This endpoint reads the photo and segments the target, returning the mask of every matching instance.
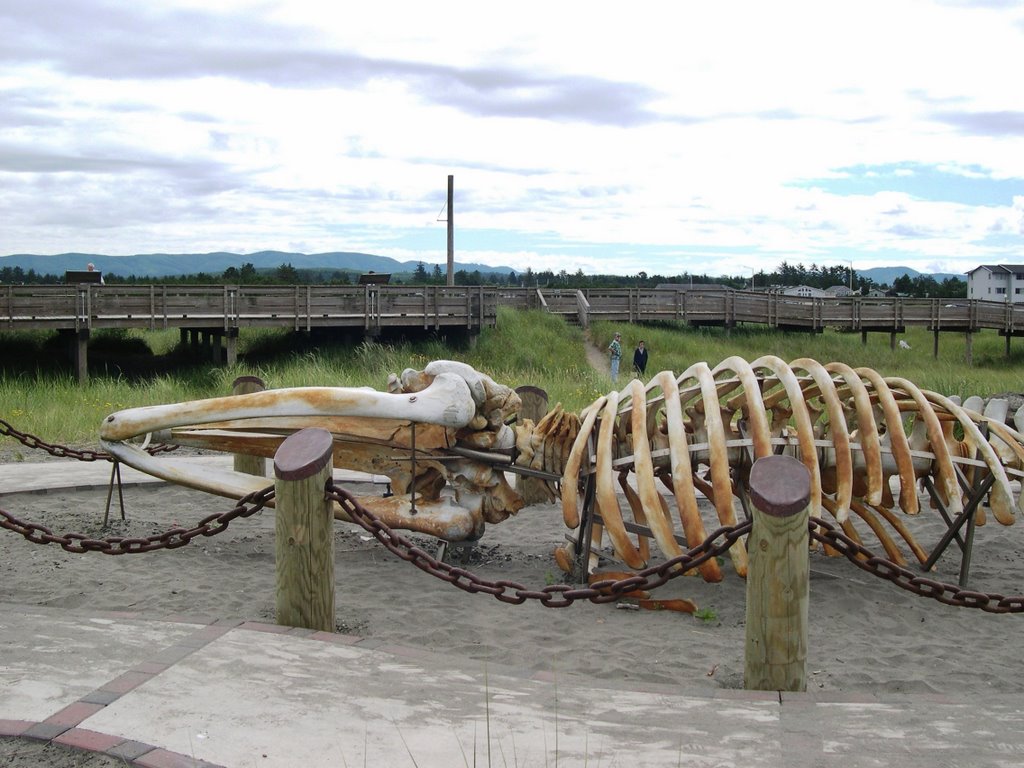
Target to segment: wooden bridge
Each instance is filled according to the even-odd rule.
[[[807,298],[780,294],[730,290],[698,290],[691,291],[619,289],[615,290],[555,291],[538,290],[536,303],[549,311],[585,325],[594,319],[631,323],[660,322],[732,327],[744,323],[760,324],[782,329],[818,332],[828,328],[850,331],[881,331],[904,332],[908,325],[938,331],[974,331],[990,329],[1017,334],[1024,332],[1024,305],[961,299],[921,299],[894,297]]]
[[[494,290],[485,287],[403,286],[370,285],[356,286],[286,286],[104,285],[85,283],[74,285],[0,285],[0,331],[56,330],[68,337],[80,381],[87,378],[87,342],[93,329],[181,329],[182,340],[210,349],[213,361],[235,363],[239,328],[280,327],[298,331],[326,328],[348,329],[372,338],[389,329],[479,332],[481,328],[496,325],[498,296]]]
[[[540,308],[585,327],[597,319],[623,323],[651,323],[732,327],[745,323],[817,333],[829,328],[862,333],[888,332],[891,342],[909,326],[933,330],[936,355],[940,332],[966,333],[970,359],[971,333],[989,328],[1005,336],[1008,355],[1011,336],[1024,335],[1024,305],[961,299],[852,298],[811,298],[727,289],[702,290],[624,289],[556,290],[528,288],[363,285],[359,286],[107,285],[84,283],[75,285],[0,285],[0,331],[57,330],[68,337],[80,380],[87,378],[86,348],[91,330],[111,328],[180,329],[183,339],[209,348],[214,361],[234,363],[239,328],[280,327],[298,331],[338,327],[373,338],[387,330],[479,333],[482,328],[496,326],[498,305],[521,309]]]
[[[967,341],[967,361],[971,361],[972,333],[986,329],[995,330],[1006,338],[1006,355],[1010,354],[1010,338],[1024,335],[1024,304],[961,299],[882,297],[814,298],[727,289],[705,290],[620,289],[579,291],[537,291],[537,304],[585,327],[594,319],[628,323],[673,323],[694,326],[734,327],[741,324],[758,324],[785,330],[821,332],[826,328],[850,332],[860,332],[864,341],[871,332],[888,332],[891,346],[896,345],[896,335],[911,327],[925,328],[933,332],[933,355],[938,356],[939,334],[946,332],[964,333]]]

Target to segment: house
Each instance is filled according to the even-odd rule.
[[[846,285],[833,285],[824,290],[830,295],[835,298],[842,298],[856,295],[855,291]]]
[[[803,285],[786,287],[782,292],[784,295],[817,298],[828,298],[832,295],[826,291],[811,286]]]
[[[968,277],[968,287],[967,298],[1012,303],[1024,303],[1024,265],[1005,264],[1007,265],[981,265],[966,273]]]

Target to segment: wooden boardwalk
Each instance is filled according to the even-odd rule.
[[[5,330],[139,328],[143,329],[192,328],[288,327],[297,330],[309,330],[315,327],[350,327],[377,330],[393,326],[441,329],[447,327],[479,328],[496,324],[497,296],[494,290],[482,287],[401,286],[236,286],[112,285],[82,284],[78,286],[0,286],[0,330]]]
[[[785,329],[819,332],[827,328],[847,331],[902,332],[912,326],[937,331],[970,332],[990,329],[1013,335],[1024,334],[1024,305],[963,299],[865,298],[805,298],[780,294],[729,290],[673,291],[669,290],[620,289],[576,291],[538,291],[540,306],[584,325],[595,319],[629,323],[662,322],[699,326],[718,326],[731,327],[746,323]]]
[[[389,330],[479,333],[482,328],[496,326],[498,306],[543,309],[586,327],[593,321],[734,327],[741,324],[758,324],[780,329],[820,332],[827,328],[853,332],[887,332],[895,345],[895,335],[913,326],[934,331],[936,352],[940,332],[967,333],[969,359],[971,333],[992,329],[1005,336],[1008,354],[1011,337],[1024,335],[1024,305],[962,299],[852,298],[810,298],[726,289],[706,290],[607,289],[563,290],[477,286],[366,286],[102,285],[84,283],[77,285],[0,285],[0,331],[56,330],[78,339],[72,350],[81,380],[86,374],[86,344],[92,330],[111,328],[155,330],[173,328],[211,348],[214,360],[233,363],[239,328],[280,327],[301,331],[325,328],[348,329],[372,337]]]

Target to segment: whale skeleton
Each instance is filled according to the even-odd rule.
[[[386,392],[370,388],[300,387],[122,410],[106,417],[100,428],[100,445],[122,463],[166,481],[235,499],[266,487],[267,478],[147,453],[143,448],[151,441],[271,458],[285,437],[306,427],[323,427],[333,435],[333,466],[387,477],[393,494],[356,499],[389,527],[424,533],[446,541],[478,540],[487,526],[517,514],[525,505],[508,474],[540,477],[551,501],[559,501],[569,534],[554,552],[564,570],[594,569],[606,533],[616,559],[637,570],[651,561],[651,541],[669,559],[707,539],[706,517],[719,525],[734,525],[748,503],[744,485],[754,460],[777,453],[791,454],[809,469],[812,515],[831,514],[847,534],[859,540],[864,523],[896,563],[907,561],[898,538],[922,564],[930,558],[897,511],[913,516],[922,512],[918,486],[926,488],[935,506],[952,519],[969,510],[973,524],[984,524],[989,512],[1001,525],[1013,524],[1021,504],[1020,481],[1024,474],[1024,407],[1008,425],[1005,401],[969,399],[965,404],[873,370],[801,358],[788,363],[771,355],[750,362],[733,356],[714,366],[699,361],[678,375],[667,370],[604,395],[575,415],[557,406],[537,422],[517,418],[522,404],[515,391],[461,362],[439,361],[389,377]],[[728,551],[735,570],[745,576],[747,557],[741,540]],[[705,580],[721,580],[722,569],[713,558],[698,568]],[[336,506],[335,517],[348,520],[345,510]],[[600,522],[582,529],[587,515]]]

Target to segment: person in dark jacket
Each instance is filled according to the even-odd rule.
[[[648,360],[648,351],[645,347],[645,342],[641,340],[634,352],[633,361],[633,368],[639,376],[644,376]]]

